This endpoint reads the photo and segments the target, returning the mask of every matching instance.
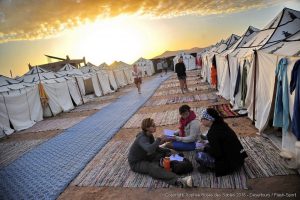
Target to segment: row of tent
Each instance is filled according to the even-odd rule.
[[[37,122],[43,120],[43,117],[47,117],[54,116],[61,112],[65,112],[69,111],[75,107],[86,102],[92,97],[99,97],[114,92],[119,88],[127,85],[133,83],[132,70],[132,65],[126,65],[122,62],[117,62],[114,70],[109,70],[105,69],[105,64],[98,66],[89,63],[85,66],[78,69],[69,64],[66,65],[57,72],[48,71],[42,68],[34,67],[22,76],[15,79],[13,79],[0,75],[0,138],[10,134],[16,131],[20,131],[28,128],[32,126]],[[153,72],[149,70],[149,75],[153,75]]]
[[[241,37],[233,34],[227,39],[205,49],[197,54],[198,63],[200,63],[202,68],[202,76],[210,83],[212,79],[211,74],[212,67],[217,69],[217,87],[219,94],[232,103],[234,109],[247,109],[249,118],[255,122],[255,126],[261,133],[268,128],[274,113],[272,104],[275,100],[275,88],[279,86],[275,83],[276,76],[275,71],[281,59],[286,58],[288,62],[286,66],[288,83],[291,81],[291,73],[296,61],[300,59],[300,12],[285,7],[274,19],[261,30],[250,26]],[[295,145],[299,137],[298,133],[293,133],[290,128],[286,131],[283,131],[282,142],[282,150],[295,154]],[[287,93],[289,101],[289,114],[292,120],[293,114],[294,103],[299,103],[294,101],[295,94]]]

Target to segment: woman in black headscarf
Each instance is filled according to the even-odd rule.
[[[198,171],[203,173],[209,170],[215,171],[217,177],[227,175],[239,169],[244,163],[244,159],[248,156],[235,133],[228,125],[218,113],[215,109],[211,108],[207,108],[202,114],[201,119],[201,123],[205,126],[209,128],[207,135],[208,145],[205,145],[202,152],[198,152],[197,160],[200,165]]]

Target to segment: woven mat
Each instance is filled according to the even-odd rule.
[[[153,95],[156,96],[165,96],[175,94],[181,94],[182,92],[180,88],[174,88],[176,89],[164,90],[157,90],[157,92]],[[198,91],[211,90],[211,89],[208,85],[204,85],[200,86],[196,85],[197,86],[193,85],[195,86],[189,86],[189,90],[192,91]]]
[[[178,83],[178,78],[176,77],[172,78],[171,78],[167,80],[164,84],[169,84]],[[200,81],[200,78],[199,77],[191,76],[187,76],[186,80],[188,81],[186,82],[195,81]]]
[[[104,107],[110,104],[111,103],[100,104],[96,104],[88,103],[90,104],[86,104],[79,106],[69,112],[79,112],[93,110],[99,110]]]
[[[180,87],[179,81],[175,82],[174,82],[167,84],[163,84],[158,88],[161,89],[166,89],[176,87]],[[209,85],[206,83],[204,83],[199,80],[191,80],[193,81],[188,81],[187,84],[190,85],[199,85],[197,86],[204,85]]]
[[[177,124],[179,121],[179,116],[177,108],[176,110],[170,110],[162,112],[150,113],[136,114],[125,124],[123,128],[137,128],[141,126],[141,119],[148,118],[153,118],[157,126],[161,126],[173,124]],[[201,107],[197,107],[199,108],[192,108],[196,113],[199,116],[205,108]]]
[[[47,138],[43,139],[37,140],[25,140],[19,141],[5,142],[1,142],[0,145],[0,168],[2,168],[10,164],[10,163],[18,158],[26,152],[34,148],[38,145],[47,140],[49,139]]]
[[[212,100],[217,99],[217,95],[214,93],[209,93],[205,94],[201,94],[186,96],[180,96],[168,98],[160,99],[155,100],[155,99],[150,100],[144,105],[147,106],[154,106],[170,104],[183,103],[194,102],[201,101]]]
[[[119,141],[116,142],[112,141],[104,147],[71,184],[77,186],[87,186],[91,187],[95,186],[102,187],[100,186],[121,187],[155,187],[153,188],[172,187],[163,181],[156,180],[146,175],[139,174],[131,171],[127,160],[127,156],[131,143]],[[246,181],[246,174],[242,171],[229,176],[217,178],[213,173],[201,174],[196,170],[197,164],[193,158],[195,154],[191,152],[185,154],[193,163],[194,167],[194,171],[191,173],[195,186],[201,187],[220,188],[240,188],[245,189],[247,188]]]
[[[20,134],[24,133],[33,132],[47,131],[52,130],[63,130],[69,128],[78,123],[87,117],[87,116],[83,117],[66,118],[54,119],[48,119],[38,122],[33,126],[30,128],[23,131],[19,132]]]
[[[247,189],[247,178],[270,177],[268,176],[295,174],[297,172],[285,168],[282,162],[279,158],[279,151],[270,141],[260,137],[246,137],[241,139],[242,144],[246,149],[249,156],[246,160],[244,168],[234,174],[216,178],[215,174],[210,172],[205,174],[201,174],[196,170],[198,165],[194,158],[196,152],[183,152],[192,162],[195,170],[191,173],[195,186],[199,187],[220,188],[233,188]],[[127,161],[127,156],[131,143],[122,141],[110,141],[95,157],[77,177],[70,185],[83,186],[102,186],[125,187],[153,187],[158,188],[171,186],[161,181],[153,179],[148,176],[132,172]],[[253,152],[250,148],[259,144],[259,147]]]
[[[230,104],[221,104],[217,105],[209,106],[217,110],[220,116],[223,116],[221,117],[225,118],[240,117],[248,115],[247,114],[247,113],[242,115],[236,112],[231,110],[231,108],[232,108]]]

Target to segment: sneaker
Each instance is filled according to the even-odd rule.
[[[193,187],[193,183],[192,178],[191,176],[185,176],[187,177],[180,178],[178,179],[178,183],[180,187],[185,188],[191,188]]]

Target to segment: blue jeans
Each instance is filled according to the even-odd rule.
[[[191,151],[195,150],[196,146],[196,143],[194,142],[187,143],[179,141],[174,141],[172,142],[174,150],[183,151]]]

